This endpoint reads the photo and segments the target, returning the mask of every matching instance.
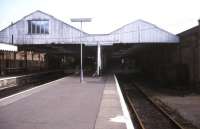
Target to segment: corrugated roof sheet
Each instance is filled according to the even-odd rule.
[[[51,15],[45,13],[41,11],[36,11],[26,16],[22,19],[12,25],[13,28],[8,27],[8,30],[4,29],[0,32],[0,42],[9,43],[10,43],[12,34],[8,31],[12,30],[14,33],[14,43],[17,44],[49,44],[53,43],[64,44],[77,44],[81,42],[87,45],[97,45],[97,43],[99,43],[103,45],[110,45],[120,43],[178,43],[179,41],[179,37],[160,28],[155,25],[150,23],[143,20],[139,20],[135,21],[123,26],[120,28],[108,34],[89,34],[82,31],[70,25],[65,23],[59,19],[55,18]],[[44,35],[35,35],[35,36],[24,33],[27,31],[25,25],[26,20],[29,20],[33,18],[39,19],[42,17],[48,16],[51,21],[52,25],[50,30],[53,31],[47,35],[43,36]],[[22,21],[21,23],[19,22]],[[22,30],[20,31],[17,30]]]

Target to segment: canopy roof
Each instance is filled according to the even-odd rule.
[[[0,43],[0,51],[17,51],[18,50],[17,46],[12,45],[8,44]]]
[[[13,41],[14,44],[53,44],[51,43],[58,44],[78,44],[83,43],[86,45],[96,45],[99,43],[102,45],[109,45],[121,43],[132,43],[130,44],[139,43],[178,43],[179,41],[179,37],[158,27],[155,25],[150,23],[143,20],[137,20],[126,25],[125,25],[118,29],[110,33],[106,34],[89,34],[70,25],[48,14],[41,11],[36,11],[32,13],[31,13],[15,23],[0,31],[0,42],[9,43],[11,43],[12,36],[14,36]],[[28,29],[27,21],[35,20],[39,20],[41,19],[45,19],[49,21],[49,33],[45,35],[35,34],[30,34],[29,35],[27,27]]]

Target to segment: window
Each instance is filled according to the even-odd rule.
[[[49,21],[47,20],[29,20],[28,23],[28,34],[49,34]]]

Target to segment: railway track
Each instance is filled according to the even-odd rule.
[[[124,95],[127,103],[129,107],[129,110],[131,114],[133,123],[136,129],[185,129],[169,115],[157,105],[147,96],[135,85],[130,83],[131,84],[122,83],[121,88]]]
[[[36,87],[42,84],[47,83],[54,80],[58,79],[65,76],[68,76],[68,74],[52,73],[54,74],[48,74],[48,76],[40,76],[36,77],[29,82],[24,84],[25,83],[14,85],[7,85],[2,88],[4,89],[0,89],[0,99],[16,93],[29,89],[33,87]],[[70,72],[69,75],[71,74]]]

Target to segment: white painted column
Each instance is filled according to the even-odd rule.
[[[97,75],[99,76],[100,75],[101,65],[101,47],[99,41],[97,44]]]

